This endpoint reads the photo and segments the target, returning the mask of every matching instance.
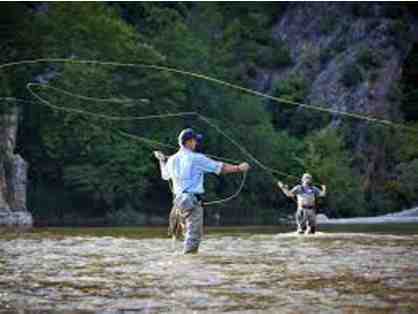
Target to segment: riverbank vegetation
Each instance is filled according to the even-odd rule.
[[[379,126],[369,128],[369,124],[342,120],[338,126],[330,127],[331,118],[328,114],[309,111],[246,94],[208,81],[158,70],[66,63],[44,63],[4,69],[0,72],[1,95],[21,98],[31,102],[19,104],[21,112],[17,150],[29,163],[28,207],[39,224],[99,221],[105,219],[116,224],[163,224],[172,200],[167,184],[160,179],[158,166],[151,151],[162,148],[123,135],[119,131],[174,145],[179,131],[185,127],[193,127],[204,134],[204,152],[238,160],[253,162],[213,128],[194,118],[177,118],[143,121],[112,121],[53,110],[35,102],[25,89],[26,82],[44,82],[75,94],[98,98],[125,99],[125,103],[109,103],[89,101],[40,86],[34,87],[34,91],[53,104],[67,108],[74,108],[114,116],[141,116],[189,111],[196,111],[204,115],[266,165],[292,176],[273,176],[254,164],[242,193],[235,201],[206,209],[208,224],[273,224],[294,211],[294,203],[283,196],[277,188],[276,180],[280,179],[291,185],[298,183],[293,176],[300,177],[304,171],[313,172],[315,183],[328,185],[329,196],[321,203],[322,211],[331,217],[344,217],[380,214],[417,204],[418,143],[415,134]],[[156,3],[81,3],[77,4],[50,3],[46,4],[2,4],[1,63],[26,59],[49,58],[65,58],[165,65],[210,76],[253,89],[260,69],[277,69],[292,66],[294,59],[285,43],[272,37],[271,29],[286,9],[286,5],[277,3],[252,4]],[[411,58],[396,101],[411,126],[418,128],[416,109],[411,103],[415,100],[418,89],[412,78],[417,72],[416,51]],[[272,87],[271,94],[294,101],[307,101],[308,78],[296,74]],[[380,165],[367,163],[367,153],[357,154],[351,131],[358,126],[367,129],[369,151],[384,149],[389,152]],[[208,201],[232,194],[239,187],[241,177],[237,176],[210,178],[206,188]],[[380,173],[378,167],[386,168],[378,186],[371,186],[368,181],[371,170]],[[376,66],[373,52],[365,51],[361,58],[368,69]],[[352,84],[354,73],[342,76],[348,85]],[[3,112],[15,104],[2,102]],[[325,34],[334,23],[323,24]],[[163,149],[167,153],[173,153],[174,149]]]

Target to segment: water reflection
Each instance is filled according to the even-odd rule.
[[[298,236],[292,233],[274,234],[239,233],[231,230],[231,232],[209,233],[203,244],[201,254],[194,256],[181,256],[181,244],[162,238],[142,238],[75,236],[39,233],[4,237],[0,242],[0,305],[1,313],[92,313],[96,312],[107,313],[217,313],[221,312],[256,313],[417,313],[418,306],[418,235],[392,235],[353,233],[320,233],[311,237]]]

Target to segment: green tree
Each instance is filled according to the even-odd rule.
[[[74,195],[83,195],[94,201],[85,203],[98,215],[103,215],[103,210],[123,207],[127,203],[133,203],[135,207],[144,210],[144,206],[138,199],[145,199],[145,194],[156,185],[145,178],[157,175],[157,170],[151,156],[152,147],[117,136],[119,130],[159,140],[165,140],[165,136],[177,123],[173,120],[160,122],[111,121],[73,113],[65,113],[41,106],[39,109],[27,112],[27,119],[38,122],[32,124],[39,135],[38,144],[25,152],[29,156],[34,185],[60,186],[63,192],[69,190],[73,191]],[[83,100],[41,86],[34,89],[41,96],[52,104],[112,116],[139,116],[180,111],[185,99],[183,91],[184,85],[169,73],[136,68],[121,68],[66,63],[43,66],[41,74],[52,73],[49,85],[77,94],[93,97],[114,99],[116,98],[133,100],[125,103],[96,102]],[[34,27],[41,30],[46,47],[44,57],[68,57],[76,55],[79,59],[116,60],[129,63],[144,62],[159,63],[164,57],[144,41],[143,37],[131,26],[122,21],[113,8],[102,4],[51,4],[45,16],[38,16]],[[59,204],[55,207],[68,207],[72,204]],[[27,128],[23,136],[33,131]],[[37,193],[38,198],[48,197]],[[38,187],[37,191],[48,191]],[[137,101],[146,98],[145,102]]]
[[[364,195],[361,188],[361,181],[359,176],[352,172],[350,154],[344,147],[342,139],[334,129],[324,129],[311,136],[307,137],[305,141],[306,145],[306,153],[303,162],[304,167],[306,171],[312,173],[317,184],[326,184],[328,191],[328,195],[326,199],[325,212],[331,216],[336,217],[344,217],[357,216],[365,213],[365,208]]]

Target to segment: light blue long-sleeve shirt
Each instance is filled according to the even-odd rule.
[[[211,173],[220,174],[223,166],[222,162],[215,161],[207,157],[203,154],[194,152],[184,147],[181,147],[178,152],[171,156],[169,158],[167,162],[161,164],[161,175],[164,180],[172,180],[173,186],[173,194],[178,195],[183,193],[204,194],[204,173]]]

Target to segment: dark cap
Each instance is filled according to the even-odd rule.
[[[184,145],[184,143],[191,139],[195,139],[198,141],[202,139],[202,135],[196,133],[193,129],[189,128],[187,129],[185,129],[180,132],[178,140],[179,140],[179,144],[180,146]]]

